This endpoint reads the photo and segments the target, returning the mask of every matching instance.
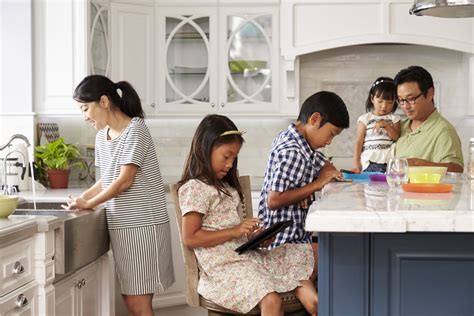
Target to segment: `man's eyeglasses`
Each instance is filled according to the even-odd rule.
[[[409,97],[405,99],[402,99],[398,98],[398,104],[402,106],[403,105],[406,103],[410,103],[408,104],[413,105],[415,104],[417,99],[425,93],[423,92],[421,92],[418,96],[414,97]]]

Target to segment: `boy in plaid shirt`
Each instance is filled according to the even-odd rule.
[[[272,144],[260,198],[258,216],[264,223],[266,227],[284,220],[293,220],[293,225],[277,235],[270,248],[273,248],[285,243],[301,244],[306,243],[311,245],[315,254],[315,265],[312,278],[313,282],[317,272],[317,243],[312,244],[312,233],[304,230],[304,226],[307,213],[314,192],[320,189],[332,179],[341,176],[340,172],[336,169],[318,149],[330,144],[333,138],[349,126],[349,115],[345,104],[341,98],[334,93],[325,91],[321,91],[307,98],[303,104],[296,123],[292,124],[275,138]]]

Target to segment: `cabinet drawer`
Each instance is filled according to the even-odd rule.
[[[36,282],[30,282],[30,283],[6,295],[0,299],[0,315],[4,315],[27,316],[32,316],[37,315],[36,296],[37,298],[37,286]]]
[[[33,280],[34,279],[33,258],[33,238],[28,238],[24,240],[0,249],[0,297],[1,297],[13,290]]]

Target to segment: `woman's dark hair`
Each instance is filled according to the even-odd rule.
[[[388,77],[380,77],[375,80],[370,89],[366,102],[366,112],[370,112],[374,107],[372,100],[373,97],[377,97],[385,100],[394,101],[394,104],[391,113],[394,113],[396,110],[398,105],[397,98],[397,89],[393,79]]]
[[[124,113],[131,118],[136,117],[144,118],[144,112],[142,108],[140,99],[137,93],[130,83],[123,81],[115,83],[105,76],[99,75],[91,75],[86,77],[79,83],[74,92],[73,99],[79,102],[85,103],[88,102],[98,102],[103,95],[107,96],[113,106],[117,107]]]
[[[242,191],[237,174],[238,157],[234,160],[232,168],[228,172],[220,181],[213,172],[211,164],[211,153],[213,149],[222,145],[236,142],[243,144],[244,140],[240,133],[221,136],[224,132],[231,131],[237,131],[237,127],[230,119],[225,116],[219,115],[207,115],[200,123],[197,128],[193,138],[189,154],[186,160],[184,170],[181,179],[178,183],[178,187],[192,179],[197,179],[207,184],[215,187],[224,194],[229,195],[231,194],[225,189],[225,183],[236,189],[242,201],[243,199]]]
[[[349,115],[345,104],[341,98],[335,93],[326,91],[321,91],[312,95],[305,100],[300,111],[297,121],[307,124],[309,119],[314,112],[319,112],[322,118],[321,120],[320,127],[321,127],[328,122],[339,128],[349,128]]]

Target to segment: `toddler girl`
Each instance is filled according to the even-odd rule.
[[[278,292],[285,292],[293,290],[304,306],[313,316],[317,312],[317,294],[313,284],[309,281],[313,268],[314,258],[310,244],[285,244],[272,250],[263,250],[249,251],[239,255],[234,250],[248,240],[247,237],[255,233],[260,222],[258,219],[246,219],[242,221],[239,216],[242,206],[243,197],[237,174],[237,157],[244,141],[241,133],[231,120],[222,115],[208,115],[200,123],[195,133],[178,190],[179,201],[183,214],[182,228],[184,244],[195,251],[200,270],[198,289],[199,294],[217,304],[240,313],[247,313],[258,304],[263,315],[283,315],[282,303]]]
[[[362,115],[358,118],[357,133],[354,154],[354,171],[359,172],[363,171],[370,172],[385,172],[391,145],[400,137],[400,117],[394,113],[397,107],[396,101],[397,97],[396,87],[392,79],[387,77],[379,77],[373,84],[370,89],[366,103],[366,113]]]

